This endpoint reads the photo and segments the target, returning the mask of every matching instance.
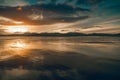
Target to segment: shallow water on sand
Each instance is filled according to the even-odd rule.
[[[0,37],[0,80],[120,80],[120,37]]]

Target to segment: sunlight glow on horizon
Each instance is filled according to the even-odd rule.
[[[24,26],[8,26],[7,30],[5,31],[7,32],[14,33],[18,33],[16,32],[20,33],[24,33],[29,31],[28,27]]]

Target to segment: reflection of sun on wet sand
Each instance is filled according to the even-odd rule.
[[[2,51],[6,51],[10,53],[11,53],[12,57],[13,56],[17,55],[22,57],[23,56],[27,55],[28,51],[28,47],[29,48],[27,43],[22,40],[18,39],[20,40],[16,39],[18,40],[15,40],[7,42],[6,41],[5,50]],[[6,54],[6,53],[5,52],[5,54]]]
[[[9,47],[14,48],[25,48],[26,46],[26,44],[20,41],[18,41],[9,45],[11,46]]]
[[[4,48],[1,52],[0,50],[0,61],[3,60],[11,58],[17,55],[22,57],[26,55],[27,55],[27,46],[28,48],[27,44],[28,43],[26,43],[21,40],[16,40],[14,41],[6,42],[5,49]]]

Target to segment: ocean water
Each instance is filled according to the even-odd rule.
[[[0,37],[0,80],[120,80],[120,37],[92,37],[41,37],[17,37],[13,36],[15,37]]]

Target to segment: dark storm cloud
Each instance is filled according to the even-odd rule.
[[[77,0],[75,1],[79,4],[96,4],[101,2],[105,0]]]
[[[74,13],[78,11],[82,11],[80,12],[85,11],[89,11],[87,12],[91,11],[88,9],[77,7],[75,8],[71,6],[64,4],[52,5],[54,4],[42,4],[44,5],[39,5],[38,8],[45,9],[46,10],[53,11],[61,13],[66,13],[66,12],[70,14],[70,13]]]
[[[77,6],[77,5],[81,5],[82,4],[83,5],[84,4],[84,5],[87,5],[90,4],[93,5],[93,4],[97,4],[100,3],[105,0],[50,0],[50,2],[55,4],[61,4],[62,3],[62,4],[68,4],[70,3],[73,4]],[[76,4],[78,4],[76,5]]]
[[[88,15],[90,12],[90,10],[88,9],[77,7],[75,8],[69,5],[63,4],[56,4],[58,5],[54,4],[54,5],[50,3],[51,4],[41,4],[37,5],[29,6],[22,7],[22,11],[18,11],[17,8],[18,7],[10,7],[4,8],[0,8],[0,15],[11,19],[19,21],[28,22],[30,24],[50,24],[62,22],[64,23],[66,22],[70,23],[68,22],[73,22],[89,18],[89,15]],[[41,15],[42,14],[44,18],[45,19],[40,19]],[[9,15],[8,13],[9,11]]]
[[[56,3],[58,1],[56,0],[51,0],[51,3]]]

